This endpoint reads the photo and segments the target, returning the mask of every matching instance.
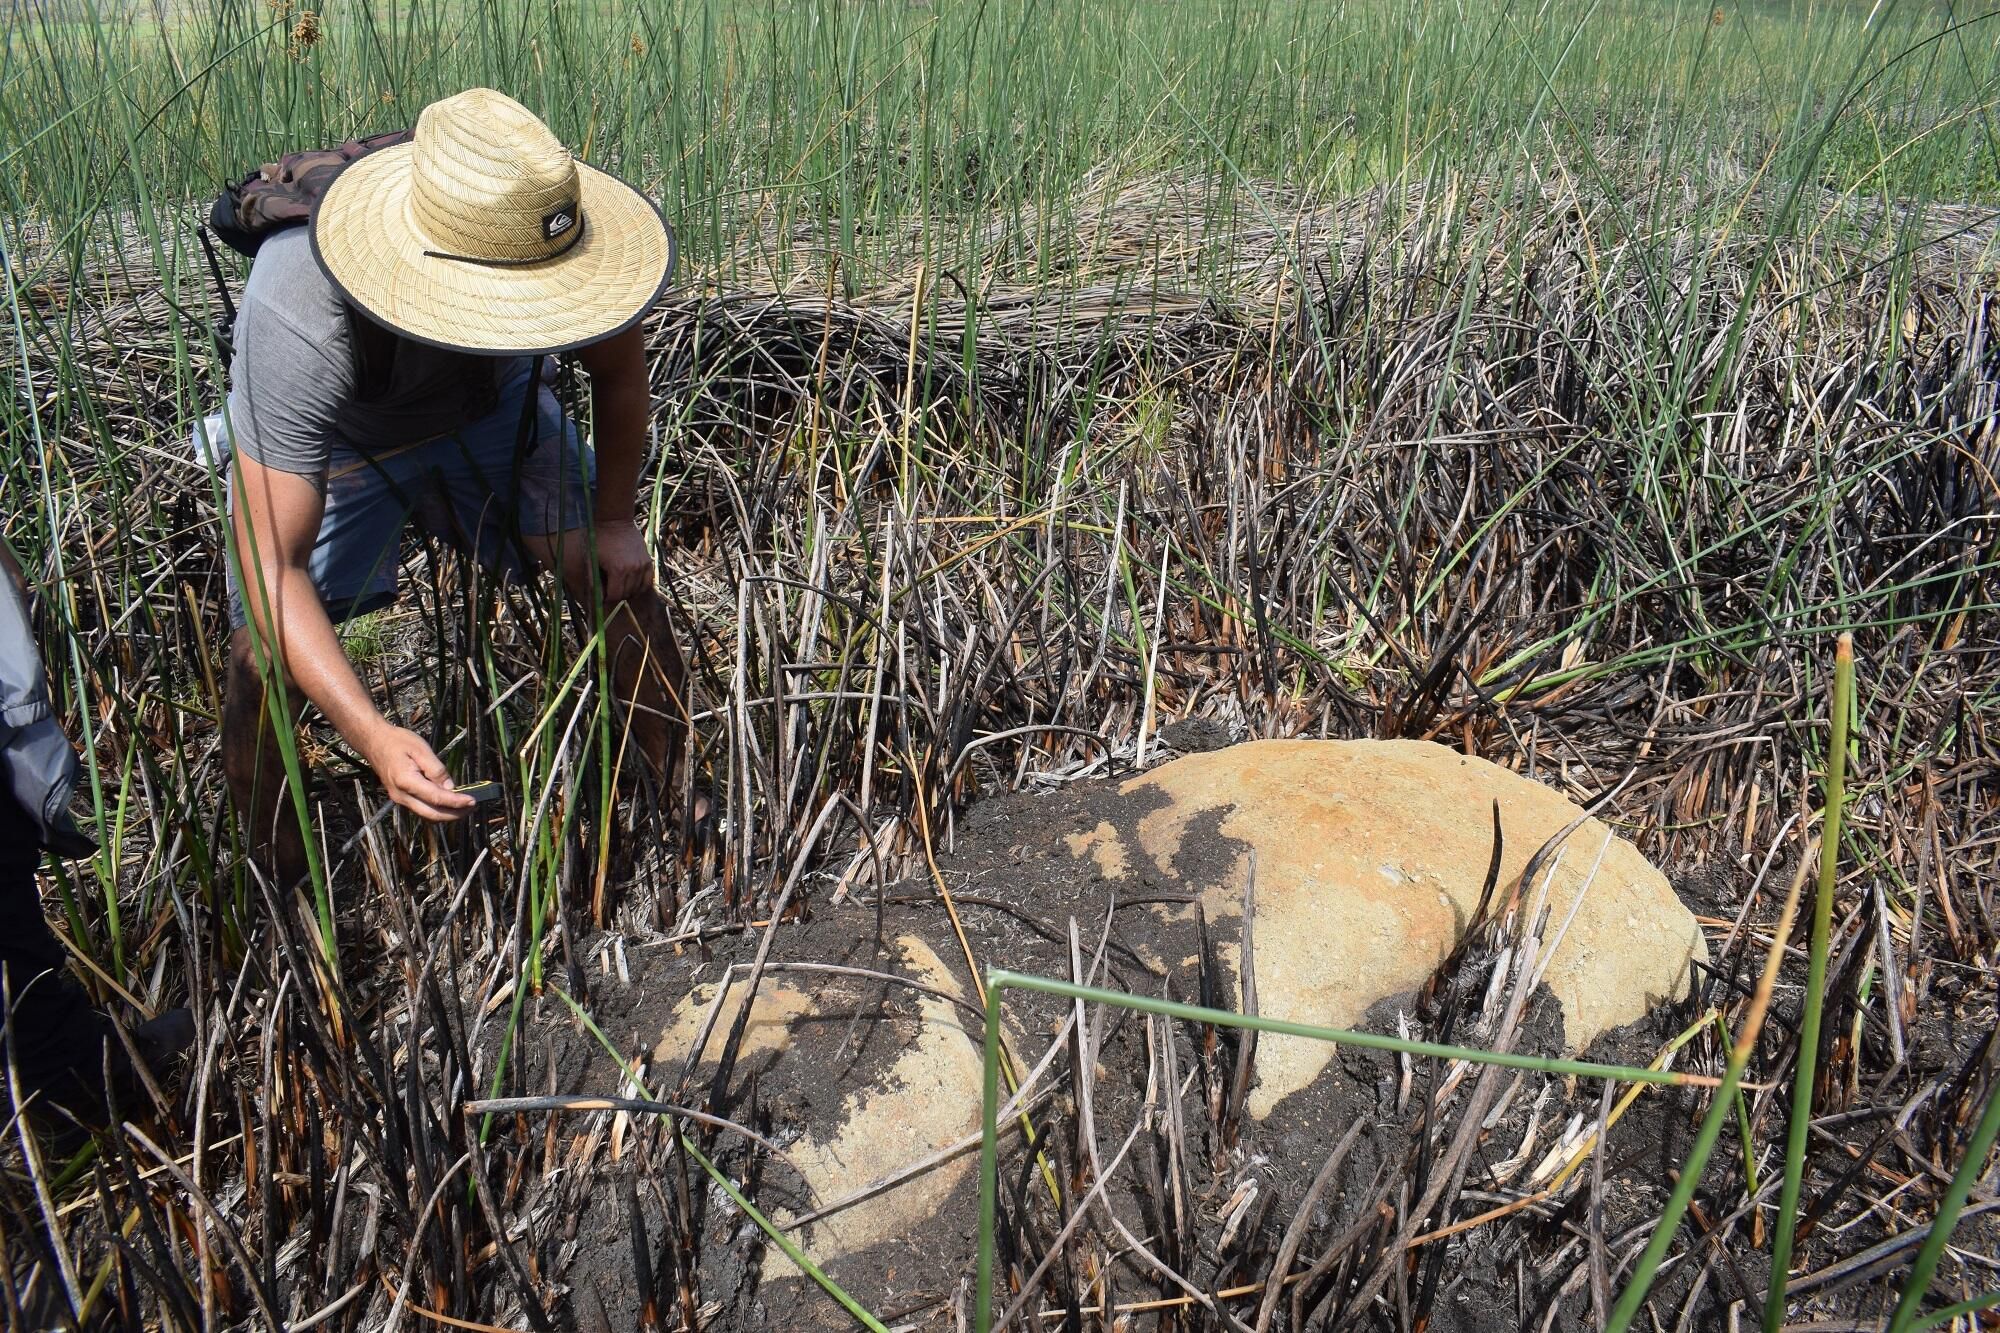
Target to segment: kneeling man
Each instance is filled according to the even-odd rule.
[[[577,602],[606,608],[606,644],[637,752],[666,781],[686,726],[684,663],[654,581],[653,557],[635,524],[636,492],[651,404],[639,321],[665,287],[673,262],[673,238],[655,207],[632,187],[581,163],[526,109],[499,93],[477,88],[426,107],[410,141],[357,158],[328,187],[307,225],[271,234],[258,249],[236,323],[227,422],[233,446],[232,523],[244,579],[232,582],[235,619],[222,742],[227,777],[259,862],[289,885],[304,871],[303,847],[265,697],[258,645],[368,763],[393,801],[430,821],[453,821],[474,806],[425,739],[385,719],[345,655],[334,626],[394,601],[403,532],[413,522],[503,575],[554,569]],[[548,356],[572,349],[590,378],[595,456],[545,385]]]

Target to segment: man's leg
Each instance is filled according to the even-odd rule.
[[[636,746],[649,763],[655,777],[670,791],[674,785],[685,750],[689,721],[687,667],[664,601],[657,589],[651,588],[607,611],[606,637],[613,667],[613,682]]]
[[[521,552],[542,570],[555,570],[574,603],[587,608],[599,601],[589,528],[595,460],[542,378],[525,359],[510,369],[495,413],[463,432],[459,454],[444,461],[454,540],[490,568],[507,571]],[[629,738],[622,767],[629,774],[642,764],[668,789],[675,787],[686,742],[689,713],[687,668],[664,599],[650,586],[644,593],[605,608],[605,637],[615,692],[624,709]],[[523,452],[522,439],[533,438],[534,446]]]
[[[65,953],[45,919],[35,879],[41,856],[39,831],[11,795],[0,793],[0,984],[0,1028],[9,1042],[0,1069],[10,1065],[20,1078],[14,1091],[23,1103],[34,1097],[40,1122],[59,1132],[66,1122],[61,1111],[87,1125],[104,1126],[112,1099],[125,1114],[137,1112],[144,1097],[140,1082],[108,1017],[96,1009],[68,968]],[[175,1009],[139,1026],[132,1034],[136,1046],[157,1077],[164,1080],[171,1062],[187,1048],[193,1037],[193,1020],[186,1009]],[[12,1114],[13,1099],[0,1099],[0,1120]],[[108,1090],[105,1080],[107,1067],[113,1078]]]
[[[279,735],[272,721],[266,686],[249,629],[239,628],[232,632],[221,731],[222,759],[229,791],[254,864],[280,887],[289,888],[307,873],[303,837],[287,786]],[[286,685],[283,716],[294,720],[300,711],[297,694]]]
[[[669,789],[674,785],[685,748],[689,718],[687,668],[663,596],[650,587],[641,594],[605,610],[605,639],[614,691],[624,711],[630,742],[624,749],[644,759],[652,776]],[[566,533],[523,538],[532,557],[545,568],[557,569],[567,592],[578,606],[589,607],[596,595],[587,530],[576,529]]]

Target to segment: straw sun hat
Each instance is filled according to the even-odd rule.
[[[675,238],[654,205],[636,190],[608,174],[578,162],[533,113],[499,92],[474,88],[424,108],[410,143],[378,150],[351,163],[331,184],[312,215],[311,240],[321,266],[346,298],[380,323],[422,343],[487,354],[534,354],[576,348],[634,325],[662,292],[675,264]]]

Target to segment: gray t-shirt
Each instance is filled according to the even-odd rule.
[[[497,405],[497,385],[509,359],[442,350],[389,335],[365,325],[360,331],[365,361],[357,361],[354,315],[313,257],[307,227],[296,227],[271,235],[260,248],[243,293],[233,335],[229,424],[235,446],[257,463],[285,472],[322,477],[335,443],[371,455],[455,431],[491,413]]]

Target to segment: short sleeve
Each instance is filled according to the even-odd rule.
[[[340,414],[352,390],[353,369],[346,328],[339,310],[305,247],[303,234],[285,234],[268,240],[252,269],[234,327],[228,426],[235,449],[265,467],[316,478],[325,473]]]

